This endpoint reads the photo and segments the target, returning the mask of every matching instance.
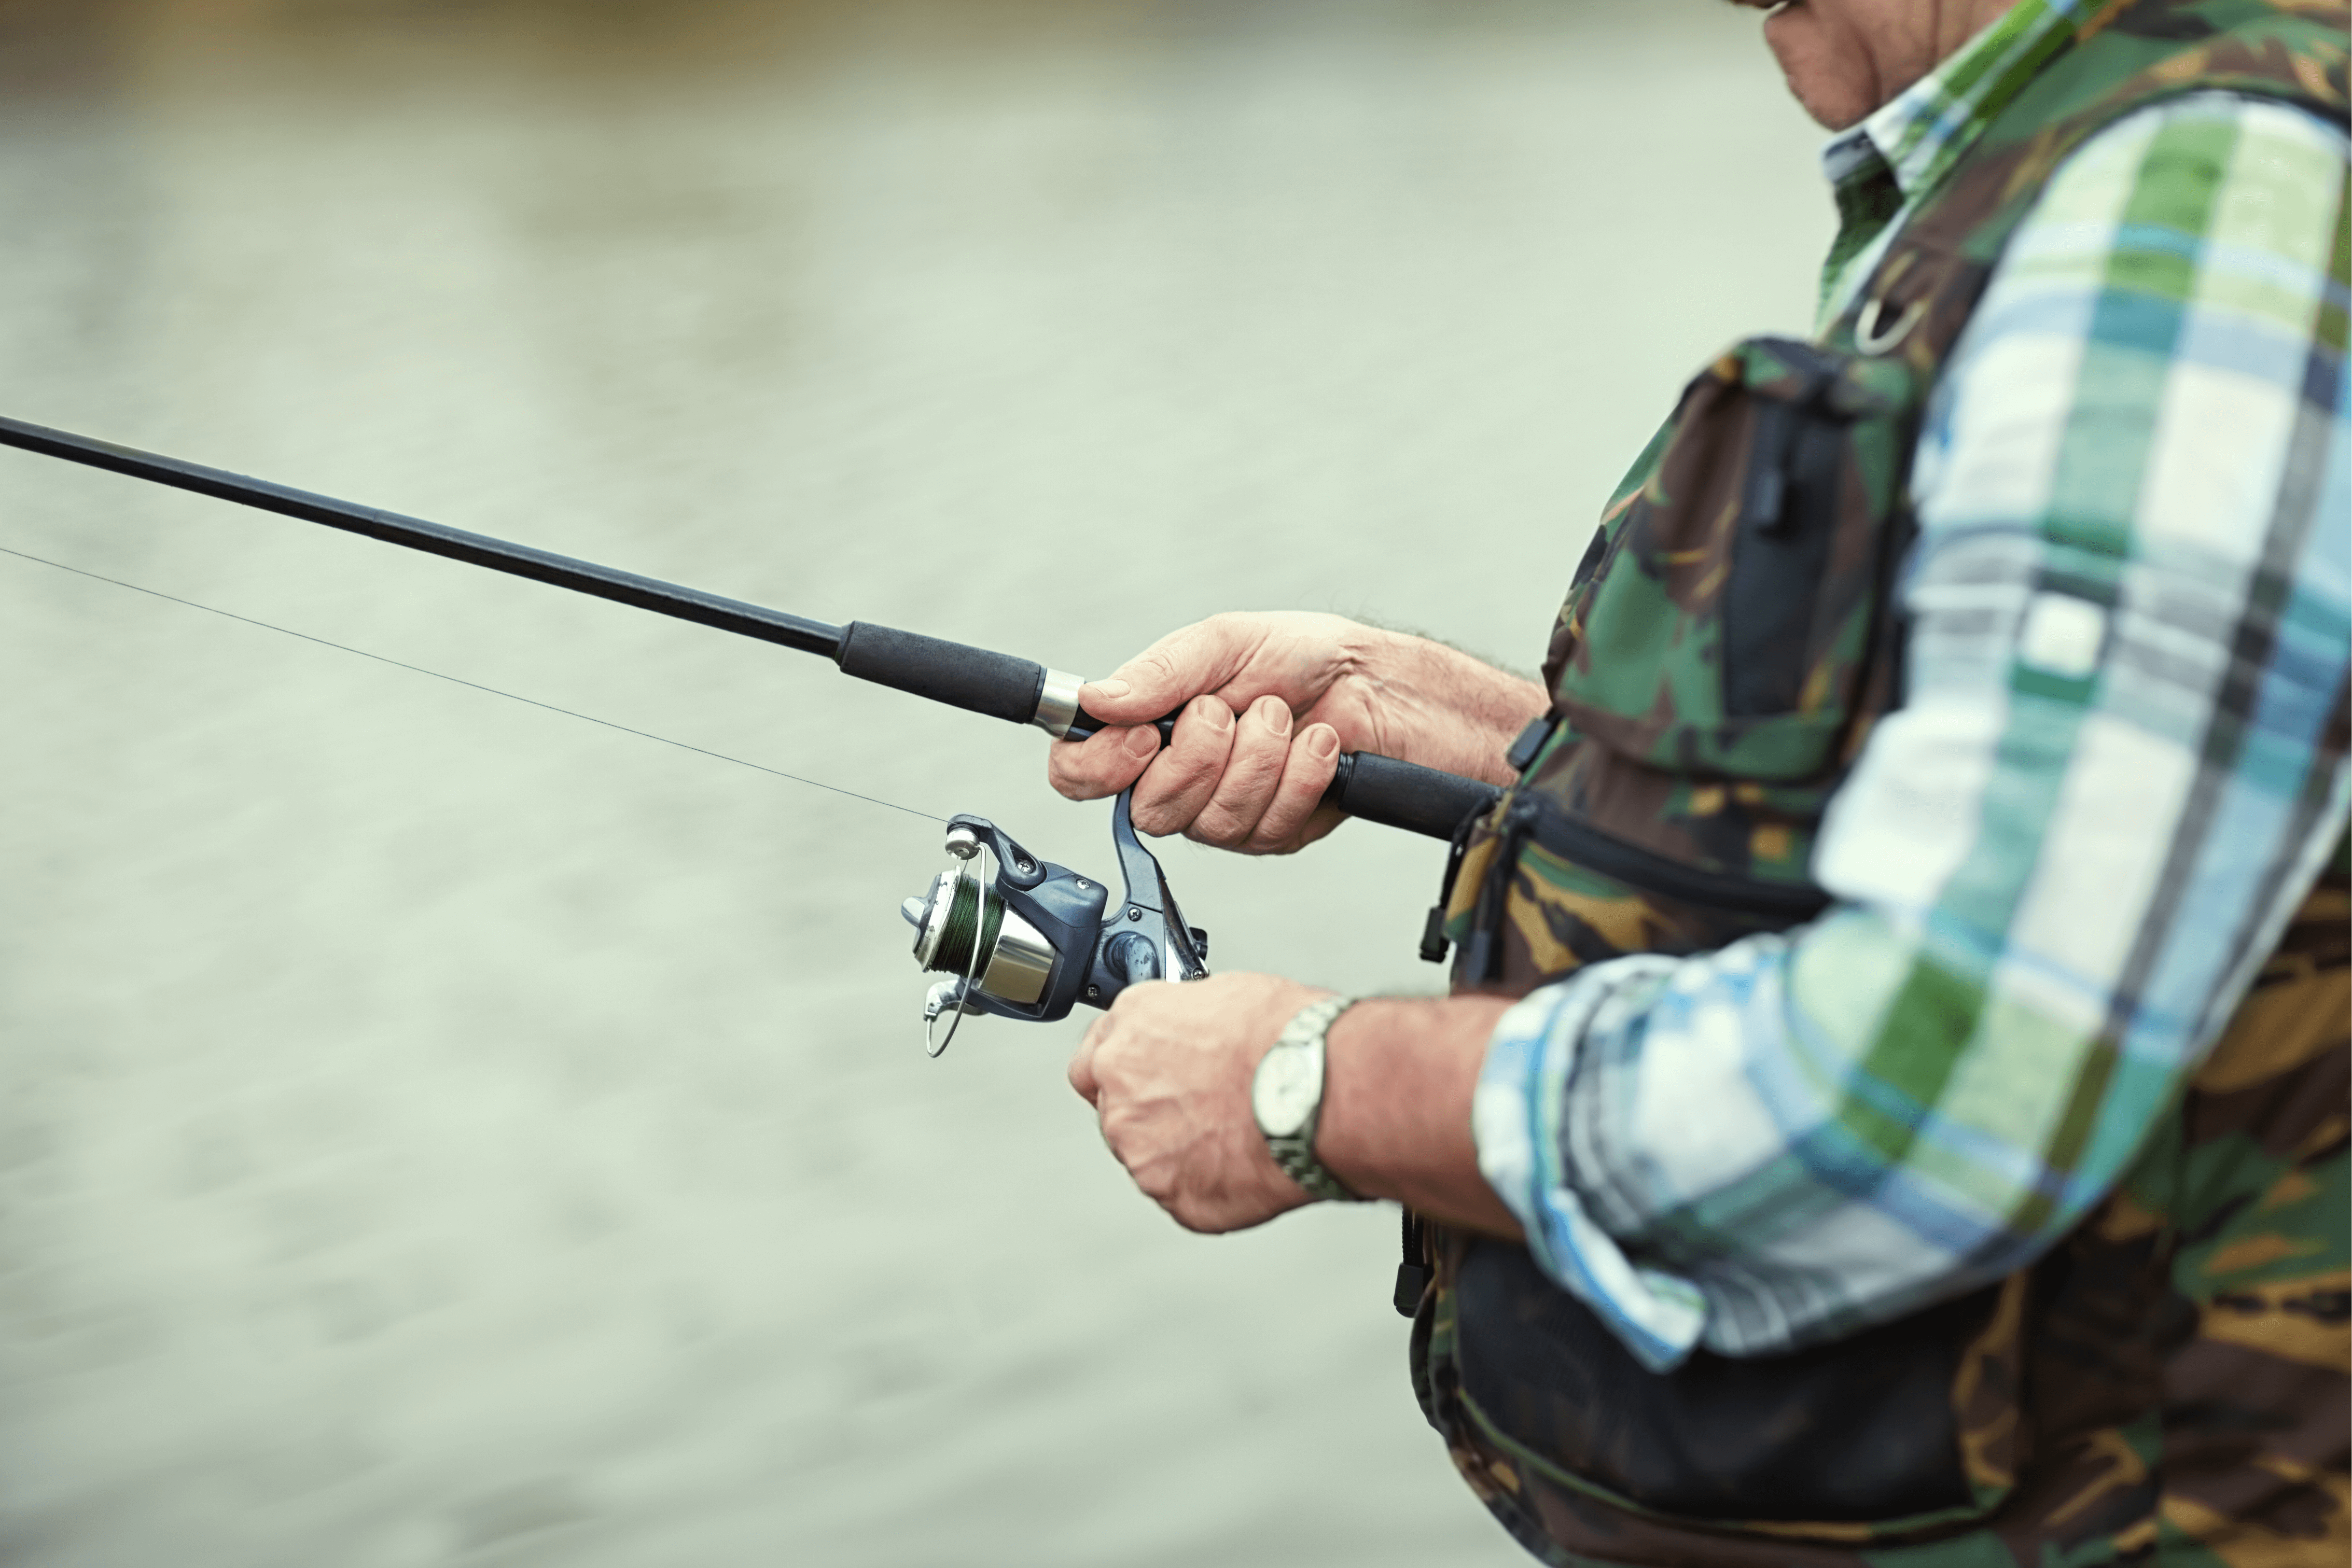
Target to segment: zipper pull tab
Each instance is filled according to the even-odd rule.
[[[1417,1315],[1420,1301],[1433,1273],[1425,1264],[1409,1262],[1399,1265],[1392,1303],[1401,1316],[1411,1319]]]
[[[1432,906],[1428,912],[1418,954],[1423,962],[1440,964],[1445,960],[1451,945],[1444,933],[1445,904],[1438,904]]]
[[[1452,840],[1438,901],[1428,912],[1419,951],[1423,962],[1444,963],[1450,945],[1443,931],[1447,909],[1451,903],[1468,843],[1485,816],[1482,812],[1466,817],[1457,827]]]
[[[1424,1228],[1418,1216],[1409,1207],[1402,1209],[1402,1260],[1398,1270],[1392,1301],[1399,1314],[1409,1319],[1416,1316],[1419,1305],[1434,1271],[1428,1266]]]

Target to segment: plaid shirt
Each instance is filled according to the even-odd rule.
[[[1879,725],[1826,818],[1812,869],[1838,903],[1811,925],[1685,959],[1643,955],[1594,966],[1525,998],[1491,1040],[1473,1113],[1482,1167],[1549,1275],[1595,1309],[1649,1366],[1672,1367],[1697,1346],[1748,1356],[1839,1336],[2017,1270],[2058,1241],[2110,1192],[2217,1037],[2346,824],[2352,780],[2324,737],[2352,670],[2352,442],[2346,370],[2347,141],[2341,130],[2282,106],[2210,92],[2142,110],[2093,138],[2057,172],[2004,256],[1930,402],[1912,483],[1922,533],[1900,590],[1913,616],[1906,704]],[[1825,319],[1866,279],[1893,230],[2024,82],[2069,43],[2089,0],[2022,0],[1993,29],[1827,150],[1844,223],[1824,277]]]

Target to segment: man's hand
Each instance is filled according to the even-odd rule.
[[[1133,820],[1148,834],[1183,833],[1202,842],[1250,853],[1289,853],[1328,833],[1343,817],[1320,804],[1342,751],[1366,750],[1502,783],[1509,780],[1502,755],[1519,728],[1547,705],[1540,687],[1426,639],[1377,630],[1329,614],[1249,612],[1215,616],[1163,638],[1107,678],[1081,688],[1083,707],[1111,727],[1081,744],[1055,746],[1049,753],[1049,779],[1067,799],[1095,799],[1135,786]],[[1171,744],[1162,751],[1151,722],[1181,707]]]
[[[1378,633],[1335,615],[1303,613],[1232,613],[1213,617],[1163,638],[1107,678],[1081,688],[1086,711],[1111,725],[1084,743],[1052,747],[1048,776],[1058,792],[1079,800],[1112,795],[1136,783],[1133,814],[1138,830],[1155,836],[1181,831],[1201,841],[1249,853],[1289,853],[1331,831],[1342,816],[1319,805],[1342,750],[1381,749],[1375,685],[1361,674]],[[1182,711],[1164,756],[1150,723],[1181,707]]]
[[[1223,1232],[1253,1227],[1310,1200],[1273,1162],[1251,1106],[1251,1087],[1258,1063],[1298,1009],[1330,992],[1264,975],[1232,974],[1189,984],[1154,982],[1129,988],[1089,1030],[1069,1066],[1070,1082],[1097,1110],[1106,1142],[1142,1191],[1195,1232]],[[1328,1036],[1325,1092],[1316,1140],[1317,1155],[1350,1190],[1364,1197],[1401,1199],[1427,1217],[1514,1239],[1518,1224],[1481,1176],[1472,1130],[1471,1102],[1488,1039],[1510,1000],[1490,996],[1439,999],[1374,998],[1343,1013]]]
[[[1129,987],[1091,1028],[1068,1067],[1072,1086],[1097,1110],[1104,1140],[1140,1188],[1189,1230],[1214,1233],[1251,1228],[1310,1200],[1275,1164],[1256,1124],[1249,1095],[1257,1064],[1300,1008],[1328,993],[1264,975],[1234,974],[1183,984],[1156,982]]]

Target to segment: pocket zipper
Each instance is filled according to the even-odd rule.
[[[1783,883],[1696,868],[1612,834],[1564,812],[1546,796],[1528,796],[1513,801],[1507,810],[1527,825],[1521,830],[1544,849],[1583,868],[1679,902],[1799,922],[1817,915],[1835,901],[1828,892],[1811,883]],[[1497,874],[1508,875],[1508,864],[1498,855]]]

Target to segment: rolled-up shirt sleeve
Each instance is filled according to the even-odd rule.
[[[1931,404],[1912,481],[1920,533],[1899,590],[1910,620],[1905,704],[1877,725],[1822,825],[1813,873],[1837,902],[1811,925],[1681,960],[1643,955],[1597,965],[1532,994],[1506,1015],[1490,1042],[1473,1114],[1482,1168],[1549,1276],[1592,1307],[1649,1366],[1665,1369],[1702,1345],[1727,1355],[1766,1354],[1893,1318],[2024,1267],[2076,1226],[2115,1185],[2214,1040],[2345,827],[2351,797],[2338,719],[2352,664],[2352,509],[2345,351],[2347,139],[2341,130],[2271,102],[2205,93],[2140,111],[2103,131],[2064,163],[2011,242]]]

